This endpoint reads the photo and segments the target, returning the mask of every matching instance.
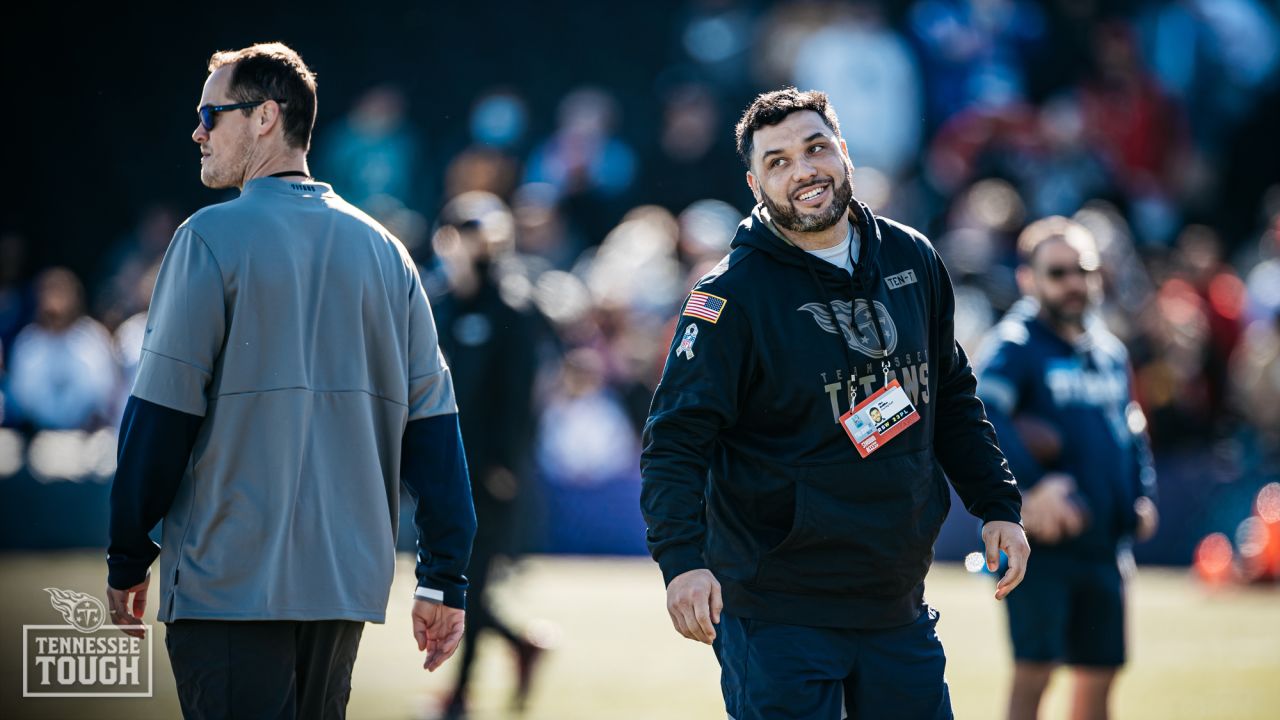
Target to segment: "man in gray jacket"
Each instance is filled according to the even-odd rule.
[[[393,575],[399,481],[416,497],[419,546],[413,627],[427,669],[434,670],[452,655],[462,635],[466,566],[476,528],[452,382],[438,347],[432,313],[415,266],[398,239],[309,174],[306,159],[316,112],[315,77],[295,51],[281,44],[264,44],[212,56],[192,138],[201,148],[201,181],[210,188],[240,188],[239,198],[194,213],[176,232],[157,279],[135,385],[124,416],[111,505],[108,592],[113,622],[122,626],[142,623],[151,562],[160,555],[160,620],[168,624],[166,642],[185,716],[343,717],[363,622],[383,622]],[[163,541],[158,548],[147,533],[163,518]]]

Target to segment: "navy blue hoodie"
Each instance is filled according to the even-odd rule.
[[[642,507],[648,526],[648,544],[667,581],[688,570],[708,567],[722,584],[726,611],[741,617],[809,626],[876,628],[904,625],[917,618],[934,542],[951,502],[943,469],[969,511],[984,520],[1020,521],[1020,495],[975,392],[976,382],[965,353],[953,339],[953,286],[931,243],[915,231],[880,217],[855,201],[850,216],[860,235],[860,254],[853,275],[795,247],[770,228],[760,207],[740,225],[728,256],[694,288],[724,302],[720,310],[681,315],[644,433]],[[886,384],[885,370],[901,384],[920,413],[921,420],[863,460],[837,420],[849,407],[851,382],[859,402]]]
[[[981,352],[979,362],[979,393],[1000,436],[1002,445],[1024,491],[1035,485],[1047,471],[1070,474],[1077,484],[1074,499],[1083,509],[1088,524],[1080,535],[1052,545],[1034,544],[1034,554],[1059,552],[1114,563],[1118,543],[1134,532],[1138,520],[1133,506],[1138,496],[1154,496],[1155,478],[1140,409],[1132,399],[1126,347],[1099,322],[1089,322],[1085,333],[1074,343],[1068,343],[1037,317],[1040,305],[1028,297],[1015,304],[991,332]],[[1032,456],[1013,427],[1013,418],[1026,413],[1056,428],[1063,444],[1056,460],[1042,464]]]

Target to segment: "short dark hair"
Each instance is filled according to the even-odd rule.
[[[317,111],[316,76],[305,64],[298,53],[283,43],[258,43],[240,50],[215,52],[207,65],[210,73],[224,66],[232,65],[229,94],[236,102],[249,102],[266,99],[281,100],[284,135],[288,145],[305,151],[309,149]],[[242,110],[247,116],[252,109]]]
[[[792,86],[760,94],[749,105],[736,125],[735,134],[738,154],[749,170],[751,166],[751,155],[754,145],[754,133],[762,127],[776,125],[795,112],[806,111],[816,112],[837,137],[841,137],[838,118],[825,93],[817,90],[799,91]]]

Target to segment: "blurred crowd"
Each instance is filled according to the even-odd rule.
[[[836,107],[854,165],[855,195],[875,210],[926,232],[940,249],[956,283],[959,339],[973,354],[983,334],[1016,298],[1014,238],[1028,222],[1051,213],[1072,216],[1093,230],[1103,248],[1107,321],[1128,345],[1156,451],[1168,455],[1203,447],[1231,455],[1236,472],[1274,480],[1280,469],[1280,179],[1275,128],[1280,127],[1280,13],[1263,0],[1178,0],[1114,3],[1084,0],[917,0],[909,3],[689,1],[672,14],[669,38],[655,38],[653,51],[669,54],[668,70],[647,86],[583,86],[565,91],[552,118],[534,117],[531,108],[547,104],[512,87],[480,88],[465,117],[467,141],[449,149],[414,124],[414,98],[392,84],[373,87],[355,100],[343,119],[318,125],[311,170],[398,235],[419,263],[433,297],[451,293],[449,243],[458,227],[481,233],[492,261],[486,265],[505,303],[537,318],[539,367],[534,383],[533,469],[551,487],[636,490],[639,432],[674,329],[675,313],[693,281],[721,258],[751,201],[731,137],[736,116],[756,92],[788,84],[827,91]],[[140,211],[135,228],[109,246],[94,277],[79,278],[66,269],[26,267],[23,237],[0,230],[0,328],[3,425],[28,437],[41,429],[92,431],[117,424],[139,354],[151,284],[170,237],[189,208],[158,206]],[[641,101],[662,108],[656,126],[628,122],[623,110]]]

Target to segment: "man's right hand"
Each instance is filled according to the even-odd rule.
[[[676,631],[687,638],[711,645],[716,636],[714,625],[719,623],[723,604],[720,584],[708,569],[696,569],[680,574],[671,581],[667,588],[667,609]]]
[[[1022,520],[1028,536],[1041,543],[1052,544],[1071,538],[1083,531],[1086,522],[1084,514],[1071,496],[1075,489],[1074,479],[1069,475],[1061,473],[1049,473],[1024,494],[1022,505]]]

